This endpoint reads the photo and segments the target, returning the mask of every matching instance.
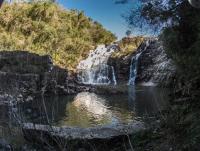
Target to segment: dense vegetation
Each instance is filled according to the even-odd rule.
[[[31,3],[20,3],[4,4],[0,12],[0,50],[25,50],[36,53],[42,55],[46,54],[51,55],[55,63],[60,66],[71,70],[75,69],[76,66],[79,61],[87,56],[88,52],[99,44],[105,43],[105,44],[113,42],[117,38],[113,34],[102,27],[102,25],[85,16],[83,12],[81,12],[74,10],[66,10],[62,8],[58,5],[54,3],[50,2],[33,2]]]
[[[141,5],[137,9],[133,9],[129,15],[126,18],[128,22],[131,26],[136,27],[146,23],[146,27],[155,27],[157,29],[161,29],[161,39],[169,56],[174,60],[178,67],[177,76],[175,84],[174,92],[171,98],[171,109],[170,114],[168,114],[166,118],[167,120],[164,125],[165,128],[170,129],[166,132],[161,132],[165,135],[158,137],[168,137],[169,141],[168,143],[175,146],[175,150],[199,150],[200,138],[200,127],[199,125],[200,121],[198,117],[200,113],[199,109],[200,105],[199,101],[200,95],[200,50],[200,9],[194,8],[190,5],[188,1],[184,0],[168,0],[163,3],[163,1],[157,0],[148,0],[146,1],[141,1]],[[162,131],[166,131],[163,128]]]
[[[121,39],[121,40],[117,42],[119,46],[119,48],[120,50],[113,53],[112,56],[114,58],[118,58],[129,55],[136,51],[140,44],[144,41],[144,37],[140,36],[137,36],[133,37],[125,37]]]
[[[188,1],[182,0],[167,0],[165,4],[159,0],[149,0],[144,2],[141,6],[136,9],[133,9],[132,13],[126,18],[128,22],[131,26],[140,26],[141,24],[145,25],[145,22],[150,27],[156,27],[157,29],[161,29],[161,37],[164,42],[165,47],[169,55],[177,64],[182,70],[187,71],[190,75],[193,74],[198,75],[200,70],[200,58],[199,60],[200,53],[199,49],[200,43],[200,9],[193,8]]]

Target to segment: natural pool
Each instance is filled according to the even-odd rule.
[[[23,118],[24,122],[31,122],[39,124],[50,124],[58,126],[69,126],[82,127],[84,128],[89,127],[93,127],[101,125],[113,125],[119,123],[126,123],[134,121],[132,120],[137,120],[143,117],[148,117],[158,113],[167,107],[168,97],[168,91],[169,90],[155,87],[135,87],[127,87],[127,93],[123,94],[107,95],[98,95],[94,93],[84,92],[71,96],[46,97],[44,100],[40,99],[25,103],[19,106],[20,113]]]
[[[124,88],[126,93],[122,94],[108,95],[109,94],[99,95],[93,93],[85,92],[80,93],[76,95],[67,96],[47,97],[34,100],[31,102],[26,102],[22,104],[18,104],[17,108],[11,109],[7,106],[0,106],[2,113],[0,117],[0,138],[13,145],[17,147],[26,146],[27,142],[24,140],[22,131],[16,121],[17,117],[23,122],[42,124],[49,124],[57,126],[66,126],[81,127],[83,128],[110,125],[111,126],[120,123],[126,123],[133,122],[139,120],[143,120],[143,117],[152,117],[168,107],[168,96],[169,90],[155,87],[126,87]]]

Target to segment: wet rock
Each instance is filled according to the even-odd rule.
[[[62,127],[58,127],[46,125],[42,125],[29,123],[24,123],[23,127],[23,131],[25,136],[27,140],[36,142],[40,144],[45,144],[43,143],[52,144],[53,142],[54,146],[56,142],[53,141],[58,140],[60,141],[58,142],[65,142],[64,144],[75,142],[79,144],[82,142],[87,142],[87,143],[91,142],[95,144],[94,141],[97,142],[95,143],[104,141],[109,142],[109,140],[112,140],[116,138],[124,140],[123,139],[128,135],[137,133],[145,130],[144,123],[140,122],[135,121],[135,122],[127,124],[120,124],[105,126],[100,126],[89,128],[68,127],[64,126]],[[81,146],[78,147],[81,148]]]
[[[39,74],[45,72],[47,72],[51,70],[53,66],[53,63],[51,57],[47,55],[43,56],[39,56],[39,55],[33,53],[29,53],[25,51],[1,51],[0,54],[0,71],[6,73],[11,73],[26,74],[30,74],[34,73],[35,74]]]
[[[107,63],[109,58],[112,54],[113,52],[118,51],[118,45],[116,44],[112,44],[108,46],[103,45],[99,45],[95,50],[92,50],[86,59],[81,61],[80,62],[77,67],[77,78],[80,83],[87,84],[95,85],[104,84],[116,84],[114,71],[112,66],[109,66]]]
[[[117,58],[110,57],[108,61],[108,64],[111,66],[113,66],[115,71],[116,79],[118,83],[118,84],[123,83],[128,83],[130,70],[131,59],[133,54],[126,56],[121,56]]]
[[[160,41],[156,38],[151,38],[149,41],[149,45],[145,51],[140,50],[142,51],[142,52],[138,60],[138,69],[137,73],[136,82],[137,83],[148,86],[156,85],[165,86],[170,86],[173,82],[175,76],[176,70],[175,64],[173,62],[167,55],[164,49],[161,41]]]
[[[173,82],[174,76],[175,78],[176,69],[175,65],[171,59],[169,59],[163,47],[162,42],[157,39],[158,38],[146,38],[146,40],[140,45],[136,51],[131,54],[127,56],[122,56],[118,58],[109,58],[108,64],[114,66],[114,67],[116,74],[116,78],[119,84],[120,83],[128,83],[129,79],[131,62],[132,58],[138,54],[141,53],[141,54],[138,59],[137,70],[136,83],[141,84],[147,86],[154,86],[158,85],[163,86],[170,86]]]

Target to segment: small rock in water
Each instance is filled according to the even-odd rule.
[[[29,96],[28,97],[26,100],[27,102],[32,101],[33,101],[33,97]]]

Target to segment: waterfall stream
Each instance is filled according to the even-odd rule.
[[[115,75],[114,67],[107,65],[107,62],[112,53],[117,50],[117,45],[111,45],[106,47],[105,45],[99,45],[95,50],[91,50],[90,54],[89,55],[86,59],[81,61],[77,67],[78,75],[77,77],[79,82],[84,84],[101,85],[101,84],[105,85],[112,84],[116,85],[117,83]]]
[[[140,53],[138,53],[132,57],[131,61],[130,70],[128,85],[135,85],[135,81],[137,76],[137,74],[138,60],[140,56],[149,46],[150,40],[148,40],[144,43],[144,47],[142,47],[137,51]]]
[[[136,56],[133,56],[131,61],[130,72],[128,85],[135,85],[135,81],[137,74],[137,70],[138,58],[140,57],[141,53],[137,53],[139,54],[136,54]]]

